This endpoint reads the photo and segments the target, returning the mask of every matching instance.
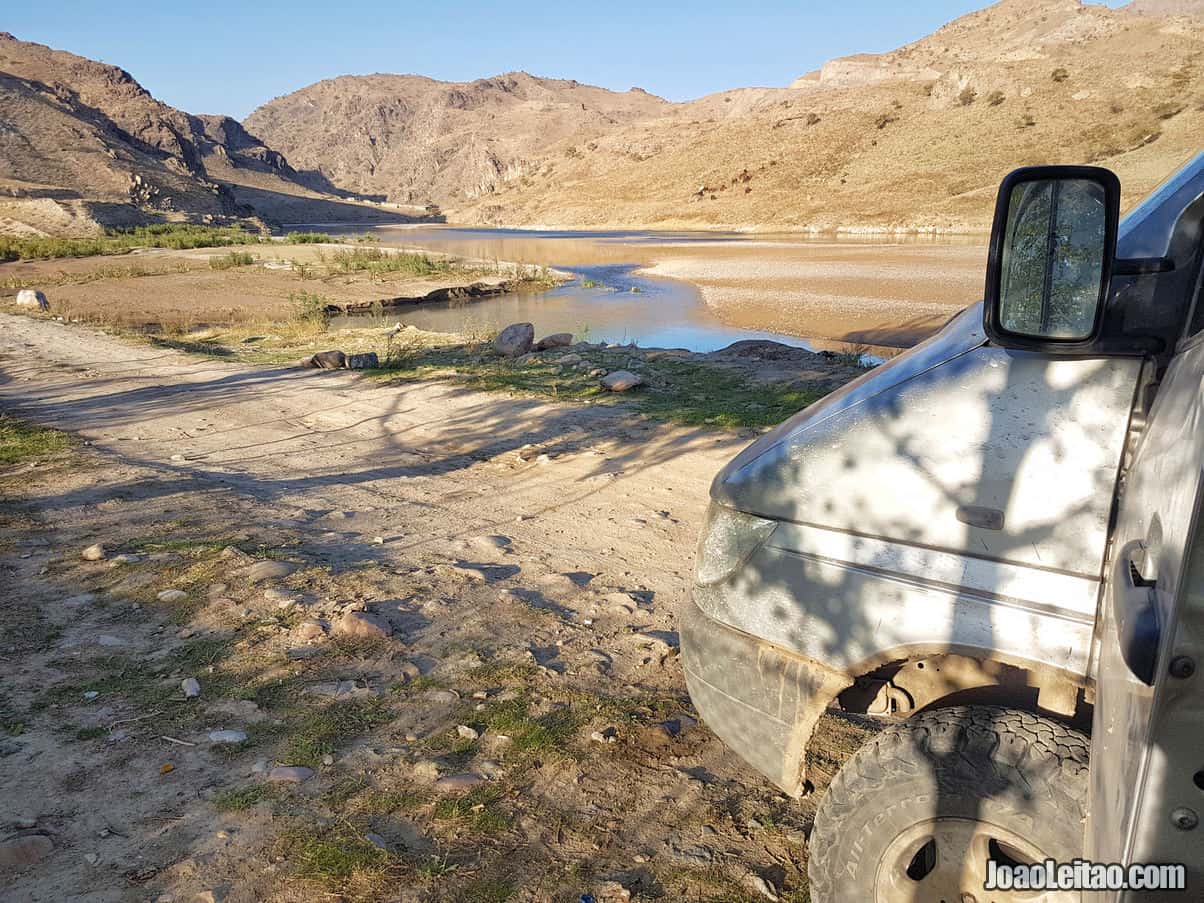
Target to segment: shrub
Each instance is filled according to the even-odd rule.
[[[164,248],[184,250],[206,247],[252,244],[260,242],[260,237],[239,227],[220,227],[185,224],[157,224],[120,229],[110,229],[101,237],[77,239],[37,236],[32,237],[0,236],[0,260],[46,259],[127,253],[136,248]]]
[[[330,314],[328,309],[330,302],[325,296],[316,293],[301,292],[289,294],[289,300],[293,307],[293,320],[325,333],[329,327]]]
[[[230,251],[226,255],[211,257],[209,260],[209,264],[212,269],[219,270],[224,270],[242,266],[248,266],[254,264],[254,257],[248,252]]]
[[[990,106],[997,106],[1002,104],[1005,100],[1005,96],[1002,91],[994,90],[987,95],[985,99],[986,103]]]
[[[315,232],[293,232],[286,233],[285,242],[289,244],[304,244],[335,243],[336,239],[328,234]]]
[[[972,86],[968,85],[962,89],[957,98],[960,104],[964,106],[972,104],[977,97],[977,92]]]
[[[1062,67],[1058,67],[1051,73],[1051,77],[1054,82],[1065,82],[1069,77],[1068,71]]]

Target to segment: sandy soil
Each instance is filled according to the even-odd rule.
[[[54,313],[70,320],[167,329],[288,319],[295,312],[297,295],[320,295],[332,304],[362,305],[385,299],[421,297],[434,290],[481,282],[492,286],[516,278],[514,265],[464,260],[456,271],[421,277],[401,272],[376,275],[363,272],[329,274],[321,258],[347,246],[269,244],[241,246],[235,250],[252,254],[255,264],[224,269],[211,268],[210,260],[227,256],[228,248],[182,251],[147,249],[128,254],[81,258],[12,262],[3,265],[4,284],[9,290],[29,286],[43,288],[52,297]]]
[[[652,424],[624,412],[486,395],[440,382],[377,386],[349,374],[245,367],[129,344],[90,329],[1,315],[0,409],[76,433],[90,445],[67,457],[0,471],[0,556],[7,634],[0,772],[6,796],[4,836],[47,836],[54,848],[44,860],[4,879],[14,900],[328,900],[331,894],[399,900],[573,900],[586,891],[620,900],[620,885],[639,898],[763,900],[765,887],[791,900],[805,900],[805,842],[814,803],[785,799],[693,720],[676,657],[675,612],[687,599],[693,545],[711,476],[747,437]],[[856,742],[857,729],[829,718],[819,745],[818,783]],[[373,613],[392,635],[376,640],[339,635],[349,611]],[[317,772],[299,785],[265,783],[262,768],[305,763]],[[287,561],[292,573],[255,581],[254,562]],[[207,739],[213,729],[245,730],[248,741],[226,748]],[[189,676],[201,682],[201,698],[186,702],[178,687]],[[82,562],[81,549],[99,540],[108,559]],[[520,702],[526,714],[503,731],[498,718]],[[360,857],[349,872],[332,852]],[[185,594],[174,602],[157,599],[169,587]]]
[[[785,246],[751,241],[746,245],[696,248],[677,246],[642,272],[687,280],[698,286],[705,302],[729,325],[876,345],[907,346],[933,333],[956,312],[982,298],[986,250],[977,244],[811,243]]]

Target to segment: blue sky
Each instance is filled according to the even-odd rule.
[[[467,80],[519,69],[543,76],[570,78],[618,90],[636,86],[673,100],[683,100],[730,88],[754,85],[783,85],[835,55],[888,50],[927,34],[952,18],[986,4],[972,0],[850,0],[846,2],[754,2],[732,3],[589,0],[582,2],[466,2],[462,0],[335,2],[248,0],[195,3],[60,0],[56,2],[12,3],[0,19],[0,31],[124,67],[161,100],[193,113],[222,113],[241,118],[261,103],[327,77],[375,72],[416,73],[446,80]]]

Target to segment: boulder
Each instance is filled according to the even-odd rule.
[[[106,550],[102,544],[98,543],[88,547],[81,552],[81,558],[86,561],[99,561],[106,558]]]
[[[317,353],[302,362],[301,367],[321,369],[339,369],[347,367],[347,356],[340,350],[330,350]]]
[[[40,291],[29,289],[23,289],[18,292],[16,303],[18,307],[36,309],[45,311],[49,309],[49,304],[45,295]]]
[[[493,342],[494,350],[507,357],[516,358],[531,350],[534,340],[534,326],[530,323],[516,323],[508,326],[500,332]]]
[[[644,380],[638,375],[626,370],[619,370],[607,374],[601,381],[602,386],[610,391],[617,392],[627,391],[643,384]]]
[[[380,365],[378,355],[374,352],[366,352],[368,353],[353,354],[346,356],[346,367],[349,369],[377,369]]]
[[[336,632],[345,635],[378,638],[389,637],[392,633],[392,628],[384,618],[365,611],[353,611],[345,614],[336,625]]]
[[[534,346],[534,351],[543,351],[553,348],[572,346],[572,337],[571,333],[555,333],[540,339]]]

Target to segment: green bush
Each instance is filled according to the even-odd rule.
[[[0,260],[50,259],[127,253],[136,248],[166,248],[179,250],[260,243],[260,237],[239,227],[219,227],[188,224],[158,224],[120,229],[109,229],[102,237],[75,239],[43,236],[31,237],[0,236]]]
[[[329,327],[330,315],[328,308],[330,303],[329,299],[320,294],[305,292],[290,293],[289,300],[293,307],[293,319],[323,332]]]
[[[242,266],[248,266],[254,263],[254,256],[248,252],[230,251],[225,255],[210,258],[209,264],[212,269],[221,270],[229,269]]]
[[[336,243],[337,239],[330,235],[324,233],[312,232],[294,232],[286,233],[285,242],[289,244],[309,244]]]

